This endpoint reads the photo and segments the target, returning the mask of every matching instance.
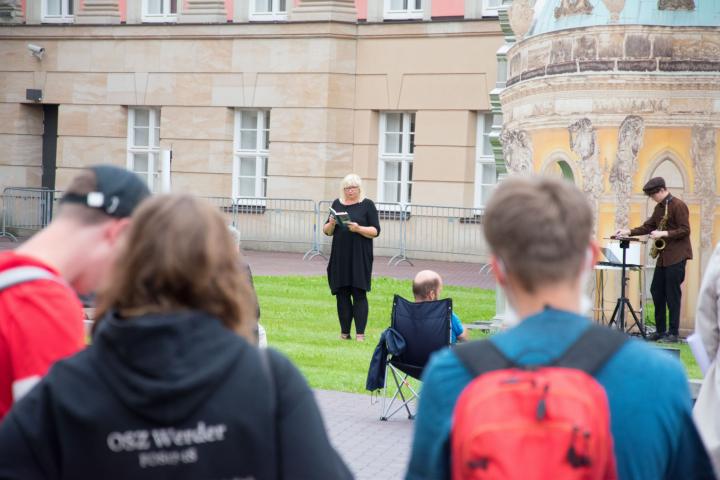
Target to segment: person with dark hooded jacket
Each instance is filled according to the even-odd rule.
[[[272,350],[262,351],[250,344],[256,306],[236,249],[219,212],[202,200],[183,195],[154,197],[137,210],[108,284],[100,292],[92,345],[76,355],[56,363],[45,378],[13,408],[0,426],[0,478],[5,479],[258,479],[345,479],[353,476],[329,442],[314,396],[298,370],[282,355]]]

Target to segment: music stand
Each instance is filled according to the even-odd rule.
[[[608,326],[616,325],[622,331],[627,333],[632,327],[632,324],[626,331],[625,326],[625,306],[629,310],[634,320],[635,324],[638,328],[643,338],[646,338],[646,333],[644,325],[639,319],[629,300],[626,296],[626,285],[627,283],[626,270],[628,266],[626,259],[627,250],[631,241],[640,241],[637,239],[626,237],[615,237],[614,240],[619,240],[620,247],[622,251],[621,276],[621,292],[610,320]]]

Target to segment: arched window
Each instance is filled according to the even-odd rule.
[[[546,175],[558,177],[566,179],[572,182],[575,182],[574,175],[573,171],[570,165],[566,160],[562,159],[555,159],[546,164],[545,168],[543,169],[543,173]]]
[[[668,156],[665,156],[660,160],[650,176],[647,178],[662,177],[665,181],[667,189],[674,195],[679,197],[683,197],[685,190],[685,184],[684,177],[681,170],[673,159]]]

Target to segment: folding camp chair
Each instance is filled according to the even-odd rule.
[[[394,295],[391,317],[391,326],[405,338],[406,347],[403,353],[399,355],[389,356],[385,377],[385,385],[383,391],[382,413],[381,420],[385,421],[403,408],[407,410],[409,420],[415,416],[410,410],[410,402],[420,396],[409,383],[407,379],[411,377],[419,380],[431,354],[436,351],[449,346],[451,341],[451,327],[452,299],[447,299],[416,303],[406,300],[398,295]],[[388,404],[387,398],[387,389],[388,371],[392,377],[396,390]],[[401,400],[400,405],[393,410],[396,402]]]

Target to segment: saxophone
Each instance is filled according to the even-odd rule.
[[[651,248],[650,255],[653,259],[657,258],[660,252],[660,251],[664,250],[667,244],[663,238],[655,240]],[[665,212],[658,225],[657,230],[661,231],[666,230],[668,221],[668,203],[666,200],[665,205]]]

